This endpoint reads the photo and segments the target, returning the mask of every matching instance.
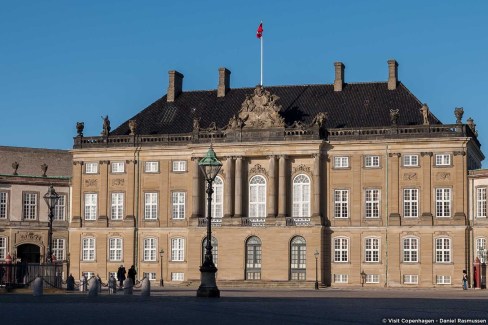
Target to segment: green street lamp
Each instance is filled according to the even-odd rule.
[[[315,290],[319,290],[318,275],[318,261],[319,253],[317,249],[314,254],[315,258]]]
[[[52,232],[53,234],[52,226],[54,214],[54,209],[58,202],[61,196],[57,194],[52,184],[49,186],[48,191],[43,197],[48,207],[49,226],[48,235],[48,247],[46,260],[48,263],[52,263],[53,252],[52,251]]]
[[[208,205],[207,206],[207,233],[204,260],[202,266],[200,267],[201,277],[201,283],[197,291],[197,297],[220,297],[220,292],[216,284],[215,274],[217,270],[213,261],[211,240],[212,236],[211,231],[211,223],[212,218],[211,213],[211,205],[213,190],[212,184],[215,178],[222,167],[222,163],[217,158],[212,146],[211,146],[207,152],[206,156],[200,160],[198,164],[204,174],[207,185],[207,191],[206,189]]]

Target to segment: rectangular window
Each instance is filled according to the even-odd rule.
[[[476,200],[477,204],[477,210],[476,214],[478,218],[486,218],[487,214],[486,196],[487,192],[485,187],[481,187],[477,188]]]
[[[24,220],[36,220],[37,216],[37,207],[38,197],[37,193],[23,193],[23,214]]]
[[[335,238],[334,241],[334,262],[348,262],[348,238]]]
[[[438,263],[447,263],[451,262],[451,250],[450,239],[448,238],[437,238],[435,241],[435,245],[436,261]]]
[[[365,192],[366,214],[366,218],[379,218],[380,212],[380,190],[378,189],[366,189]]]
[[[124,173],[125,168],[124,168],[125,166],[124,162],[112,162],[111,165],[111,169],[112,173]]]
[[[87,277],[85,278],[88,280],[96,275],[95,274],[94,272],[87,271],[82,272],[82,275]]]
[[[348,275],[346,274],[334,274],[334,283],[348,283]]]
[[[451,205],[451,189],[449,188],[438,188],[434,190],[436,194],[435,196],[436,200],[436,217],[450,217],[451,215],[450,209]]]
[[[144,171],[147,173],[155,173],[159,172],[159,162],[155,161],[147,161],[149,162],[145,162],[144,167]]]
[[[178,219],[180,220],[185,218],[185,192],[173,192],[172,195],[172,218],[174,219]]]
[[[171,275],[171,280],[174,281],[184,281],[184,273],[180,272],[172,272]]]
[[[156,261],[156,252],[157,242],[155,238],[146,238],[144,241],[144,252],[143,257],[144,261]]]
[[[95,238],[84,238],[82,242],[82,260],[85,261],[94,261],[95,259]]]
[[[182,160],[177,160],[179,161],[173,161],[172,164],[172,171],[175,172],[185,172],[186,170],[186,161]]]
[[[418,217],[418,208],[419,204],[418,200],[419,196],[418,193],[418,189],[404,189],[403,197],[404,211],[404,217],[407,218],[414,218]]]
[[[438,275],[437,277],[436,275],[436,280],[437,284],[450,285],[451,283],[451,276],[443,275]]]
[[[403,241],[403,262],[408,262],[417,263],[418,261],[418,240],[419,239],[410,237],[408,238],[404,238]]]
[[[451,164],[451,158],[450,154],[436,154],[435,157],[435,162],[436,166],[450,166]]]
[[[87,162],[89,163],[85,163],[85,173],[88,174],[97,174],[98,172],[98,163],[94,162]]]
[[[379,275],[377,274],[367,274],[366,277],[366,283],[379,283]]]
[[[145,211],[144,218],[146,219],[153,220],[157,219],[158,198],[158,193],[145,193]]]
[[[380,157],[378,156],[365,156],[365,167],[374,168],[380,167]]]
[[[348,203],[349,191],[347,190],[335,190],[334,193],[334,217],[337,218],[348,218]]]
[[[377,238],[366,238],[365,243],[365,262],[379,262],[380,248],[380,240]]]
[[[7,238],[5,237],[0,237],[0,260],[4,260],[6,258],[7,246]]]
[[[53,254],[54,256],[57,261],[61,261],[65,260],[65,240],[63,239],[53,239],[52,246],[53,244],[53,250],[52,248]]]
[[[418,275],[404,275],[403,278],[403,283],[406,284],[418,284]]]
[[[122,220],[123,218],[124,198],[124,193],[112,193],[111,198],[111,219],[114,220]]]
[[[171,240],[171,260],[174,261],[184,261],[184,239],[182,238],[174,238],[172,239]]]
[[[96,220],[97,218],[97,194],[95,193],[85,193],[85,197],[84,204],[85,204],[84,208],[85,220]]]
[[[62,221],[66,220],[66,195],[60,195],[60,196],[59,200],[58,200],[53,212],[54,212],[54,220]]]
[[[347,157],[334,157],[334,167],[337,168],[348,168],[349,166],[349,157],[345,156]]]
[[[121,261],[122,259],[122,238],[109,238],[109,260],[112,261]]]
[[[416,167],[419,165],[418,162],[418,155],[405,155],[403,159],[403,165],[406,167]]]
[[[0,219],[4,219],[7,218],[8,206],[8,193],[6,192],[0,192]]]
[[[152,281],[156,280],[156,273],[154,272],[144,272],[143,275],[145,277],[149,280]]]
[[[485,263],[486,261],[486,238],[483,238],[481,237],[476,239],[476,255],[480,260],[481,263]]]

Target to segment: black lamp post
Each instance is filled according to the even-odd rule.
[[[207,233],[204,260],[202,266],[200,267],[201,277],[201,283],[197,291],[197,297],[220,297],[220,292],[216,284],[215,274],[217,270],[213,261],[211,241],[212,236],[211,233],[211,222],[212,218],[211,213],[211,205],[213,190],[212,184],[223,164],[218,159],[211,145],[206,155],[199,163],[199,165],[205,176],[205,179],[207,183],[207,191],[206,189],[207,197]]]
[[[163,272],[163,259],[164,251],[162,248],[160,251],[160,257],[161,269],[161,273],[160,286],[163,287],[164,287]]]
[[[316,273],[315,276],[316,274],[315,281],[315,290],[319,290],[318,275],[318,261],[319,253],[317,249],[314,254],[315,258]]]
[[[52,248],[52,225],[54,214],[54,209],[57,204],[58,200],[60,199],[60,195],[56,193],[56,192],[52,184],[49,186],[48,191],[43,197],[48,207],[49,226],[48,235],[48,247],[46,259],[47,262],[50,263],[52,262],[52,255],[53,257]]]

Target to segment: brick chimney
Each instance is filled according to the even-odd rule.
[[[230,87],[230,77],[231,71],[223,67],[222,67],[220,68],[219,69],[219,80],[217,93],[217,97],[224,97],[229,89]]]
[[[398,64],[396,60],[392,59],[391,59],[387,61],[388,63],[388,68],[389,72],[388,79],[388,89],[390,90],[394,90],[397,88],[398,78]]]
[[[341,62],[336,62],[334,63],[335,69],[335,74],[334,87],[334,91],[342,91],[344,83],[344,71],[345,67],[343,63]]]
[[[177,96],[182,92],[182,88],[184,75],[174,70],[168,71],[169,75],[169,82],[167,94],[167,102],[174,102]]]

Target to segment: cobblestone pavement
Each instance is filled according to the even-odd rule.
[[[116,295],[109,296],[105,291],[97,297],[90,297],[78,292],[66,294],[46,294],[40,297],[34,297],[28,292],[24,294],[0,294],[0,309],[2,324],[32,324],[36,325],[49,324],[130,324],[134,325],[149,324],[194,324],[203,322],[207,324],[382,324],[468,324],[477,323],[486,324],[488,319],[488,290],[434,289],[322,289],[317,291],[312,289],[245,289],[221,288],[221,298],[197,298],[194,288],[174,288],[153,289],[150,297],[142,297],[137,290],[133,296],[124,295],[120,292]]]

